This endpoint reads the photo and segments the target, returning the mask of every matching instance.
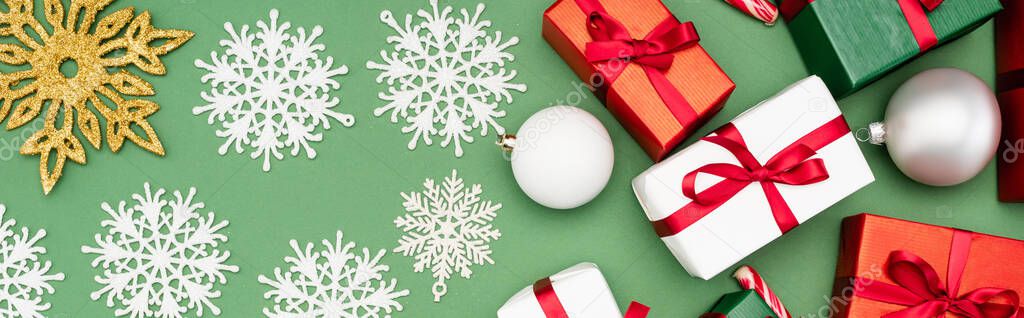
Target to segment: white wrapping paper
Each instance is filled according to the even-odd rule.
[[[552,286],[566,312],[570,318],[619,318],[623,317],[606,281],[597,266],[591,263],[581,263],[551,276]],[[531,285],[518,292],[499,309],[496,315],[500,318],[547,318],[542,310]]]
[[[752,183],[714,211],[679,233],[662,239],[690,275],[706,279],[710,279],[782,235],[760,184]],[[742,135],[751,152],[762,164],[783,149],[805,135],[840,115],[840,111],[833,97],[819,77],[813,76],[797,83],[735,118],[732,122]],[[800,186],[777,184],[779,191],[801,224],[839,201],[874,181],[873,175],[852,133],[851,133],[820,149],[815,157],[823,159],[830,177],[822,182]],[[682,194],[681,183],[686,174],[706,164],[715,163],[739,164],[737,159],[722,147],[705,141],[699,141],[635,177],[633,181],[634,192],[651,222],[664,219],[692,201]],[[723,179],[703,174],[697,178],[696,186],[698,193]]]

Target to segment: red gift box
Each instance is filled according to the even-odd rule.
[[[1000,200],[1008,202],[1024,202],[1024,166],[1024,88],[1024,62],[1024,2],[1015,0],[1003,2],[1005,10],[996,17],[996,26],[997,84],[997,91],[1003,117],[1003,139],[1000,146],[998,162],[998,191]]]
[[[1019,309],[1020,295],[1024,295],[1024,267],[1018,263],[1024,256],[1024,241],[867,214],[862,214],[844,219],[842,230],[842,242],[837,269],[834,293],[829,306],[835,310],[834,317],[884,317],[889,318],[954,317],[989,318],[1024,317],[1024,313]]]
[[[691,22],[680,23],[659,0],[558,0],[545,12],[543,20],[543,36],[584,82],[591,86],[603,100],[609,110],[655,162],[663,159],[681,142],[721,109],[736,86],[698,43],[699,39]]]

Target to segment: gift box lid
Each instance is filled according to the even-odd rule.
[[[724,295],[709,312],[722,314],[729,318],[765,318],[767,317],[776,318],[776,314],[771,309],[757,293],[753,290],[746,290]]]
[[[576,265],[550,276],[550,284],[563,308],[570,318],[622,318],[622,314],[606,281],[596,264],[584,262]],[[529,286],[524,288],[511,297],[497,312],[498,318],[542,318],[546,317],[534,291],[534,286]]]
[[[693,276],[709,279],[782,235],[762,187],[755,182],[741,190],[722,205],[697,220],[683,231],[662,239],[687,271]],[[812,76],[789,87],[779,94],[739,115],[732,123],[744,138],[748,149],[759,162],[763,163],[783,149],[806,135],[841,116],[838,106],[820,78]],[[828,174],[828,179],[809,185],[775,185],[800,224],[873,181],[874,177],[852,133],[847,133],[840,138],[818,150],[813,158],[822,159]],[[693,201],[682,193],[681,185],[685,175],[707,164],[720,163],[739,165],[735,155],[718,145],[705,141],[699,141],[642,173],[633,180],[634,191],[644,211],[652,222],[665,219]],[[697,177],[696,188],[701,191],[724,179],[703,174]]]
[[[921,54],[921,48],[900,5],[898,0],[819,0],[811,2],[787,23],[788,27],[805,62],[811,72],[820,75],[837,97],[843,97],[871,83],[890,71]],[[946,0],[933,11],[925,14],[940,45],[953,40],[981,25],[1002,8],[999,0]],[[786,7],[786,2],[808,2],[808,0],[785,0],[782,5]]]

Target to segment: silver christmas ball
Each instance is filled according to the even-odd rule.
[[[886,112],[884,123],[873,123],[870,128],[872,144],[885,144],[892,159],[903,173],[916,181],[933,186],[950,186],[962,183],[979,174],[992,159],[996,151],[1001,131],[1001,118],[996,97],[986,83],[970,73],[957,69],[943,68],[925,71],[913,77],[900,87],[891,99]]]

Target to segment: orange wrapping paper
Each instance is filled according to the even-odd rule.
[[[674,87],[683,95],[695,110],[698,120],[688,123],[680,123],[672,114],[653,87],[641,66],[627,64],[621,75],[607,90],[607,94],[603,98],[608,109],[630,133],[653,160],[659,161],[665,157],[681,142],[721,109],[735,87],[732,81],[700,45],[695,45],[675,53],[672,66],[665,74]],[[573,0],[558,0],[544,13],[542,35],[583,81],[593,86],[601,86],[600,80],[593,80],[597,65],[587,63],[584,54],[586,44],[592,40],[587,30],[587,16]],[[643,0],[621,1],[601,0],[602,4],[609,14],[619,20],[635,38],[643,38],[660,22],[671,16],[671,12],[658,0]]]
[[[936,271],[945,285],[947,277],[947,268],[954,229],[867,214],[848,217],[843,223],[841,248],[838,262],[834,294],[829,305],[836,318],[854,317],[861,318],[881,317],[885,314],[901,310],[908,307],[851,296],[855,292],[850,277],[858,277],[863,283],[867,280],[895,284],[885,273],[886,263],[890,253],[895,250],[904,250],[912,252],[927,261]],[[969,256],[959,291],[963,294],[981,287],[991,287],[1012,289],[1024,296],[1024,267],[1019,262],[1024,259],[1024,241],[978,233],[974,233]],[[953,318],[958,316],[947,312],[946,317]]]

